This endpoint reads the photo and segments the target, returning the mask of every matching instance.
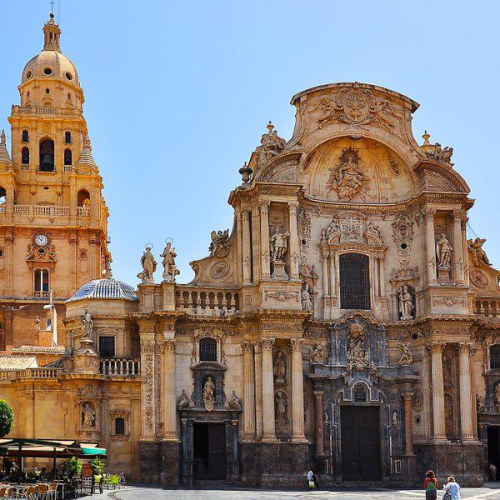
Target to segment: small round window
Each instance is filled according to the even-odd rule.
[[[53,72],[51,68],[45,68],[44,70],[44,74],[47,75],[51,75]]]
[[[73,75],[69,72],[65,72],[67,73],[65,75],[68,80],[72,80],[73,79]]]
[[[32,77],[32,72],[30,71],[28,71],[26,75],[26,78],[29,79]]]

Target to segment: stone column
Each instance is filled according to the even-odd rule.
[[[436,266],[437,268],[436,258],[434,226],[434,216],[437,210],[433,209],[427,208],[425,212],[425,226],[426,256],[427,276],[427,280],[429,284],[437,282],[436,273]]]
[[[254,364],[255,386],[255,403],[256,425],[256,438],[261,440],[263,433],[262,404],[262,350],[260,342],[256,342],[254,345]]]
[[[456,283],[463,284],[464,282],[464,268],[465,264],[463,243],[462,236],[462,210],[453,210],[453,217],[454,222],[453,227],[453,250],[452,254],[454,270],[454,278]]]
[[[329,295],[329,291],[328,270],[328,251],[325,247],[322,250],[322,276],[323,292],[323,296],[325,296]]]
[[[385,263],[383,258],[379,258],[379,281],[380,293],[380,297],[385,297]]]
[[[249,221],[250,211],[249,209],[241,209],[242,227],[242,237],[243,251],[242,255],[243,261],[243,284],[251,284],[251,259],[250,236],[250,225]]]
[[[297,214],[298,206],[298,202],[288,202],[289,210],[289,221],[290,243],[290,275],[291,279],[300,279],[299,270],[299,266],[300,254],[298,232]]]
[[[168,441],[178,441],[177,426],[177,412],[176,414],[177,405],[175,387],[176,376],[175,363],[175,341],[172,339],[166,339],[164,342],[163,368],[164,374],[163,414],[164,422],[164,439]]]
[[[473,423],[473,410],[471,388],[470,357],[470,345],[465,343],[460,343],[459,348],[459,372],[460,394],[460,406],[461,428],[461,436],[462,440],[474,440]]]
[[[274,396],[273,354],[273,348],[275,339],[261,339],[262,357],[262,409],[263,431],[262,442],[273,442],[276,440],[275,431],[275,419]]]
[[[304,429],[304,397],[303,378],[302,355],[302,347],[303,339],[291,339],[290,341],[292,352],[291,374],[292,382],[292,441],[299,442],[305,442]]]
[[[256,431],[255,406],[254,379],[254,363],[252,345],[251,343],[245,341],[240,344],[243,352],[243,371],[244,393],[243,407],[244,421],[244,440],[254,440]]]
[[[155,376],[154,369],[155,359],[154,320],[142,319],[139,320],[140,330],[141,366],[141,375],[142,379],[141,388],[141,441],[155,441]]]
[[[324,427],[323,418],[323,397],[324,393],[323,390],[314,390],[315,412],[316,441],[316,451],[315,456],[320,459],[324,458],[324,444],[323,425]]]
[[[433,422],[434,426],[433,433],[433,439],[437,441],[442,440],[446,440],[445,421],[444,393],[443,370],[442,355],[444,350],[445,344],[436,342],[431,344],[431,363],[432,379],[433,401]]]
[[[261,243],[261,256],[262,278],[270,278],[270,252],[269,243],[270,239],[269,230],[269,219],[268,215],[269,211],[269,201],[263,201],[260,205],[260,221]]]
[[[405,456],[413,456],[413,440],[412,417],[412,400],[413,392],[406,392],[402,394],[404,401],[405,429]]]
[[[330,278],[331,288],[331,296],[335,296],[336,294],[336,272],[335,257],[335,253],[331,250],[330,257],[330,270],[331,274]]]

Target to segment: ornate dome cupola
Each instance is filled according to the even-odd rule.
[[[50,19],[45,25],[43,29],[45,37],[44,44],[44,50],[54,50],[60,52],[60,46],[59,44],[61,31],[59,27],[54,21],[54,15],[52,12],[50,15]]]

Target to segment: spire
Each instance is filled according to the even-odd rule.
[[[51,11],[50,20],[45,24],[43,28],[44,34],[44,50],[48,51],[49,50],[60,52],[60,35],[61,31],[59,27],[54,20],[54,15]]]
[[[92,149],[89,137],[85,136],[83,149],[78,160],[74,166],[79,166],[86,165],[94,168],[98,168],[93,158],[91,151]]]
[[[2,130],[0,137],[0,163],[9,164],[11,164],[11,159],[7,148],[6,141],[6,136],[4,130]]]

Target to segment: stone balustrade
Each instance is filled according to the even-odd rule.
[[[181,285],[177,287],[176,296],[176,308],[185,310],[190,314],[202,316],[223,316],[235,314],[240,308],[239,293],[233,290],[223,290],[210,288],[186,287]]]
[[[4,204],[0,206],[0,218],[8,217],[12,214],[15,218],[16,216],[29,217],[44,217],[57,218],[70,217],[72,213],[71,207],[67,206],[37,205],[10,205]],[[77,217],[89,217],[91,214],[91,207],[76,207],[76,213],[74,212]]]
[[[16,371],[13,379],[18,380],[35,380],[44,379],[42,380],[51,379],[57,379],[62,372],[62,369],[58,368],[41,367],[39,368],[30,368],[23,370]]]
[[[140,376],[140,359],[118,358],[101,358],[100,363],[100,373],[105,375],[112,376]]]
[[[474,303],[474,314],[478,314],[482,315],[486,317],[500,317],[500,298],[484,297],[476,296]]]
[[[29,114],[52,115],[65,115],[69,116],[73,115],[82,116],[82,111],[76,108],[50,108],[46,107],[26,106],[12,105],[12,115],[23,114]]]

